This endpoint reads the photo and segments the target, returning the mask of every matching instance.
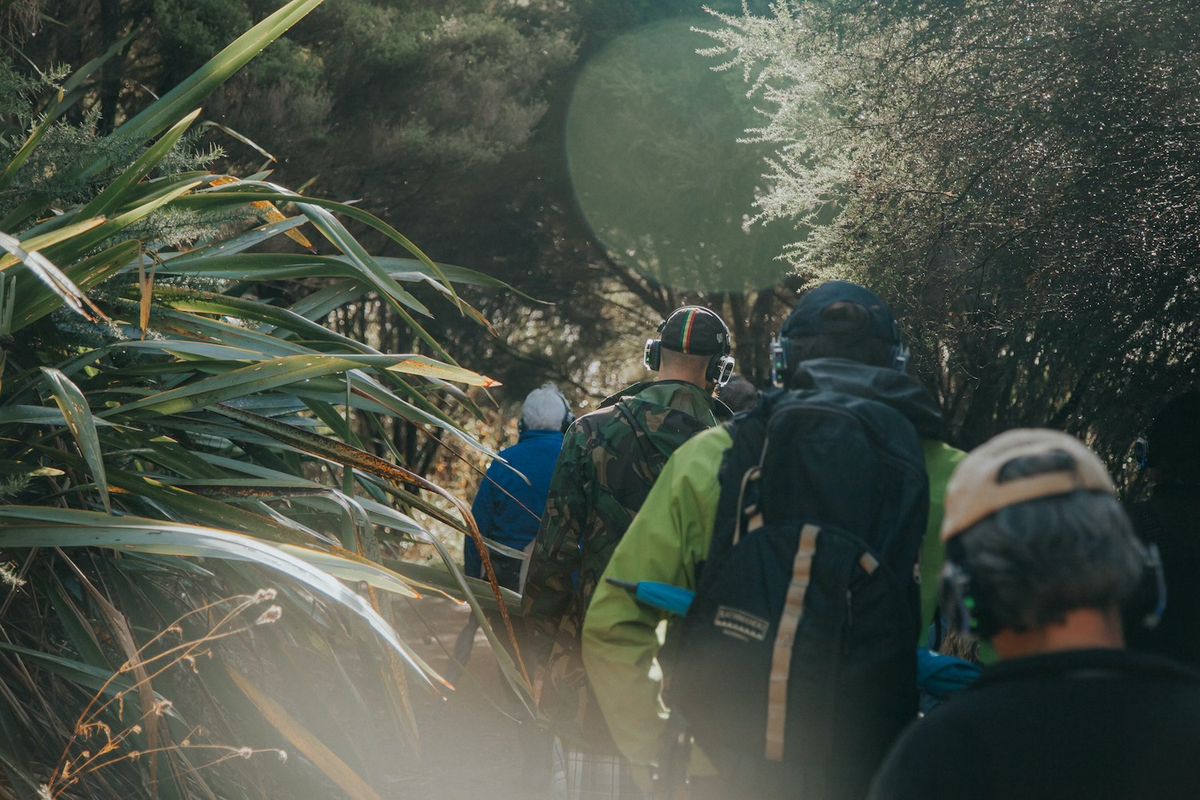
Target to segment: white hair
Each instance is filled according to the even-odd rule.
[[[560,430],[569,407],[563,395],[553,383],[546,383],[541,387],[530,392],[523,402],[522,417],[527,430]]]

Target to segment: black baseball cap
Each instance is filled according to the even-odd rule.
[[[844,281],[828,281],[806,292],[799,297],[796,306],[783,325],[781,335],[786,338],[811,337],[823,333],[823,312],[831,306],[841,303],[848,303],[860,306],[867,311],[872,335],[887,342],[899,344],[899,335],[893,314],[887,304],[877,294],[862,286]]]
[[[729,329],[721,318],[710,309],[699,306],[684,306],[673,311],[659,329],[661,346],[666,349],[687,354],[702,355],[723,355],[730,351],[731,346]]]

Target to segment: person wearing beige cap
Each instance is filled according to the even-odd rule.
[[[1153,555],[1138,542],[1104,465],[1086,446],[1066,434],[1045,430],[1015,430],[999,435],[967,456],[949,482],[941,536],[947,552],[942,594],[954,624],[990,641],[1001,661],[986,668],[977,684],[910,726],[889,755],[875,779],[871,800],[1022,798],[1028,800],[1071,798],[1195,798],[1200,790],[1200,761],[1193,753],[1200,736],[1200,675],[1164,659],[1125,651],[1121,609],[1155,571]],[[1150,605],[1162,613],[1162,593]]]

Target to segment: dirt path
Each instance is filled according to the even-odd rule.
[[[422,744],[422,784],[430,788],[429,800],[541,800],[545,795],[532,792],[523,783],[529,775],[520,741],[533,723],[519,721],[527,718],[517,702],[506,689],[490,647],[481,631],[477,631],[467,670],[456,684],[456,689],[445,702],[420,691],[414,699]],[[408,615],[406,637],[433,668],[444,674],[451,663],[446,651],[453,651],[455,640],[469,619],[469,610],[443,599],[423,599],[412,604]],[[550,744],[544,739],[547,757]]]

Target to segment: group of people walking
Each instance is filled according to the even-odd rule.
[[[521,440],[490,467],[474,506],[502,583],[522,593],[522,653],[531,670],[539,713],[558,739],[558,770],[528,769],[532,796],[757,800],[771,798],[1179,798],[1200,795],[1200,761],[1190,754],[1200,728],[1200,592],[1191,570],[1200,567],[1200,391],[1168,402],[1137,451],[1154,488],[1147,501],[1123,507],[1105,465],[1083,443],[1059,431],[1009,430],[968,454],[952,447],[936,400],[907,370],[908,351],[888,304],[864,286],[830,281],[803,293],[772,346],[773,388],[759,392],[732,379],[731,332],[716,312],[693,305],[674,310],[645,345],[645,366],[654,374],[576,420],[567,400],[550,384],[532,393],[523,407]],[[481,575],[478,554],[468,543],[467,572]]]

